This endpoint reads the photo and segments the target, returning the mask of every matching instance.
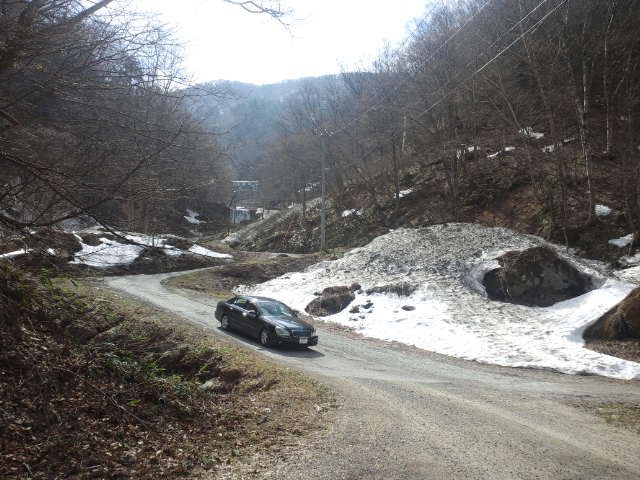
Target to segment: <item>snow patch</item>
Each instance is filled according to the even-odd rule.
[[[363,209],[358,209],[360,210],[354,209],[350,209],[348,210],[344,210],[341,214],[342,217],[345,218],[355,214],[355,215],[360,216],[363,214]]]
[[[527,138],[540,139],[544,137],[546,135],[543,133],[535,132],[532,127],[525,127],[527,128],[520,129],[518,133],[523,136]]]
[[[102,244],[95,246],[86,244],[82,242],[80,236],[75,236],[80,239],[82,250],[75,253],[74,258],[70,263],[73,264],[81,264],[98,268],[106,268],[114,266],[127,265],[135,261],[145,248],[141,246],[129,244],[124,244],[104,237],[99,239]]]
[[[625,236],[618,238],[609,240],[608,243],[617,247],[622,248],[623,248],[631,244],[633,240],[633,233],[632,233]]]
[[[22,249],[18,250],[2,254],[0,254],[0,258],[12,258],[23,255],[27,254],[30,250],[28,249]]]
[[[408,188],[410,189],[400,190],[399,193],[399,198],[402,198],[407,196],[414,192],[413,188]]]
[[[595,212],[596,216],[600,217],[604,217],[610,215],[612,211],[610,207],[604,205],[598,204],[596,204],[595,208]]]
[[[516,150],[516,147],[512,146],[508,146],[504,148],[504,152],[511,152]]]
[[[190,209],[187,209],[187,215],[184,216],[185,220],[191,224],[203,224],[207,222],[203,221],[202,221],[197,218],[200,214]]]
[[[341,324],[370,337],[403,343],[424,349],[465,359],[505,366],[543,368],[571,374],[586,373],[627,379],[640,378],[640,364],[605,355],[583,348],[582,331],[625,297],[635,287],[631,283],[607,277],[605,265],[575,257],[537,237],[521,235],[506,229],[485,227],[471,224],[451,224],[418,229],[399,229],[377,238],[368,245],[348,252],[342,259],[315,264],[303,272],[293,273],[244,290],[248,293],[276,298],[301,311],[316,297],[314,293],[330,286],[360,283],[364,291],[376,285],[407,281],[418,288],[409,296],[357,293],[351,305],[341,312],[320,320]],[[584,273],[604,280],[600,287],[579,297],[543,309],[492,301],[484,293],[482,278],[486,272],[496,266],[495,260],[501,252],[524,249],[546,244]],[[352,306],[360,306],[359,313],[350,313]],[[369,301],[374,304],[369,308],[363,308]],[[407,312],[404,306],[415,307]]]
[[[218,258],[223,258],[230,259],[234,257],[232,255],[219,253],[206,248],[199,245],[194,245],[189,248],[189,251],[195,254],[209,257]]]

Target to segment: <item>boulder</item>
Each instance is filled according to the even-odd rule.
[[[400,296],[409,296],[414,293],[418,286],[405,282],[397,283],[379,286],[374,287],[366,290],[367,294],[383,293],[387,293],[394,294]]]
[[[325,288],[320,296],[309,303],[305,309],[306,312],[312,315],[319,316],[326,316],[338,313],[346,308],[346,307],[356,298],[348,286],[337,286]]]
[[[624,300],[607,312],[593,324],[585,330],[583,336],[585,340],[617,340],[640,339],[640,288],[635,288]]]
[[[538,306],[545,307],[583,294],[594,288],[593,282],[590,276],[583,274],[567,261],[561,258],[552,250],[546,247],[536,247],[521,251],[508,252],[497,259],[500,267],[485,274],[483,281],[489,299],[530,306]]]

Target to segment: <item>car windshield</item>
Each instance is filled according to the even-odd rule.
[[[262,301],[257,304],[259,308],[265,315],[272,316],[294,316],[293,312],[285,305],[281,303],[273,301]]]

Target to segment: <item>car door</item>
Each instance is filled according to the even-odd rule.
[[[231,306],[231,319],[236,329],[242,332],[247,333],[251,333],[249,327],[246,314],[249,303],[247,299],[239,297],[235,299],[235,300]]]
[[[256,305],[250,302],[246,306],[247,315],[244,319],[246,324],[247,329],[247,333],[248,333],[255,337],[258,337],[262,329],[262,322],[259,317],[259,311]]]

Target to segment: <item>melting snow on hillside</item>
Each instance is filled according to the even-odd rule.
[[[468,224],[449,224],[420,229],[401,229],[377,238],[367,246],[353,250],[340,259],[315,265],[303,272],[289,274],[249,289],[251,293],[276,298],[302,311],[324,287],[360,283],[364,289],[406,281],[418,287],[408,298],[392,294],[372,294],[358,293],[353,303],[342,312],[322,319],[349,327],[367,336],[397,342],[456,357],[504,366],[545,368],[571,374],[586,373],[627,379],[640,377],[640,364],[605,355],[583,348],[582,333],[587,326],[624,298],[634,286],[629,283],[608,277],[600,265],[567,255],[558,249],[558,253],[584,272],[598,279],[600,287],[579,297],[544,308],[529,307],[488,300],[480,281],[483,273],[495,266],[495,258],[508,250],[520,250],[547,243],[537,237],[522,235],[508,230]],[[353,306],[360,306],[360,313],[349,313]],[[374,304],[368,309],[363,307],[369,300]],[[415,309],[406,312],[402,306]]]
[[[137,259],[146,247],[153,247],[162,248],[166,255],[177,256],[189,253],[211,257],[232,259],[231,255],[219,253],[195,244],[186,251],[170,245],[172,236],[168,235],[162,236],[154,236],[138,234],[123,234],[123,236],[136,244],[129,244],[104,237],[99,238],[100,244],[95,246],[84,243],[80,235],[75,234],[82,247],[81,251],[75,253],[72,264],[82,264],[97,268],[105,268],[130,264]]]
[[[197,219],[200,215],[199,213],[194,211],[190,209],[186,209],[187,213],[184,217],[186,221],[192,224],[203,224],[207,222]]]

